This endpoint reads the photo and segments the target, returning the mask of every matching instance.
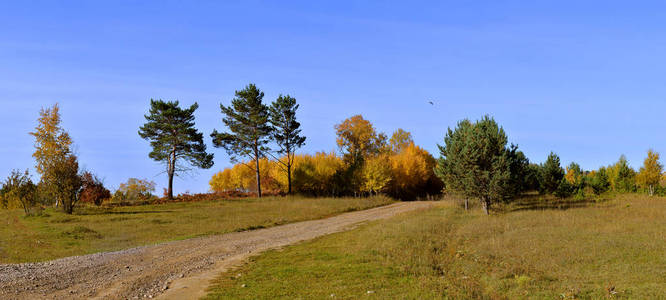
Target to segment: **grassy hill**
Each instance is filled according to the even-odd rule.
[[[370,224],[353,231],[336,234],[260,255],[238,269],[221,275],[210,292],[208,299],[264,299],[287,298],[346,299],[379,298],[402,299],[453,298],[515,299],[520,298],[553,299],[597,299],[606,297],[642,299],[655,299],[666,294],[666,198],[625,195],[600,203],[572,209],[527,209],[524,205],[518,210],[486,216],[479,211],[466,212],[450,202],[444,202],[436,208]]]

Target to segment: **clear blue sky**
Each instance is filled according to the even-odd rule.
[[[213,149],[208,136],[213,129],[223,129],[218,103],[228,104],[236,90],[253,81],[266,92],[266,100],[271,101],[280,93],[289,93],[301,102],[300,118],[308,141],[302,152],[335,150],[333,125],[359,112],[387,134],[399,127],[412,132],[417,143],[436,155],[436,143],[441,142],[446,129],[465,117],[476,119],[487,113],[494,116],[532,161],[541,162],[552,149],[567,163],[574,160],[588,170],[614,162],[623,153],[638,168],[649,147],[666,154],[666,73],[666,8],[658,2],[632,6],[626,1],[450,1],[416,2],[394,1],[266,2],[244,1],[0,1],[0,178],[14,168],[32,168],[33,139],[27,134],[35,127],[39,108],[60,102],[64,126],[72,135],[83,166],[101,175],[112,189],[130,176],[156,180],[159,192],[166,182],[162,166],[148,159],[149,145],[136,134],[151,98],[178,99],[185,105],[198,101],[197,124],[216,157],[214,167],[175,181],[176,191],[206,192],[210,175],[230,164],[223,149]]]

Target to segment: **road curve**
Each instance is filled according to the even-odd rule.
[[[239,263],[246,257],[268,249],[272,249],[325,235],[350,229],[364,222],[388,218],[404,212],[432,207],[433,202],[401,202],[386,206],[342,214],[324,219],[299,222],[263,229],[198,238],[140,247],[125,250],[70,257],[39,263],[8,264],[0,265],[0,299],[133,299],[158,297],[169,299],[195,299],[205,294],[205,289],[210,279],[226,269]]]

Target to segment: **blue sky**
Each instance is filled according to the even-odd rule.
[[[566,162],[576,161],[588,170],[612,163],[623,153],[634,167],[640,166],[648,148],[666,152],[666,100],[666,7],[658,2],[634,4],[624,1],[465,1],[353,1],[260,2],[256,1],[0,1],[0,178],[14,168],[32,168],[33,139],[27,134],[35,127],[39,109],[60,102],[64,126],[73,137],[82,166],[99,174],[112,189],[131,176],[156,180],[159,191],[167,182],[161,165],[148,159],[149,145],[136,134],[151,98],[176,99],[187,105],[198,101],[197,124],[207,137],[213,129],[223,129],[218,104],[228,104],[235,91],[252,81],[265,91],[268,102],[281,93],[295,96],[301,104],[299,115],[308,142],[302,152],[335,150],[334,124],[352,115],[361,113],[387,134],[400,127],[413,133],[415,142],[436,155],[436,143],[441,142],[446,129],[464,118],[477,119],[486,113],[493,115],[531,160],[541,163],[552,149]],[[224,149],[214,149],[208,137],[209,149],[215,153],[215,167],[176,180],[175,191],[206,192],[210,175],[229,165]]]

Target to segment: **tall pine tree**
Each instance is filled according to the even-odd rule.
[[[206,146],[203,141],[203,134],[196,130],[194,122],[195,118],[194,113],[198,107],[197,102],[186,109],[180,108],[178,101],[151,100],[149,114],[145,116],[147,123],[140,127],[139,134],[143,139],[149,140],[153,149],[148,156],[156,161],[164,162],[169,180],[168,187],[168,198],[173,199],[173,177],[179,173],[190,170],[189,165],[200,168],[207,169],[213,166],[213,154],[206,153]],[[182,161],[187,164],[178,164]]]
[[[280,95],[272,104],[269,109],[270,118],[270,122],[273,128],[272,133],[272,137],[280,148],[277,152],[286,156],[284,160],[276,160],[284,167],[287,174],[288,184],[288,193],[291,194],[292,190],[291,170],[294,162],[295,150],[303,146],[305,142],[306,137],[300,135],[301,131],[300,124],[296,119],[296,112],[299,107],[296,103],[296,99],[288,95],[284,96]]]
[[[224,116],[222,121],[230,131],[221,133],[214,130],[211,135],[215,147],[220,147],[224,148],[231,158],[231,162],[239,162],[239,159],[246,158],[254,162],[254,166],[249,166],[256,174],[257,191],[258,197],[261,197],[261,182],[259,161],[269,149],[266,145],[271,139],[272,128],[269,124],[269,111],[267,106],[262,103],[264,93],[253,84],[249,84],[242,90],[235,92],[235,97],[228,107],[220,104],[221,111]]]

